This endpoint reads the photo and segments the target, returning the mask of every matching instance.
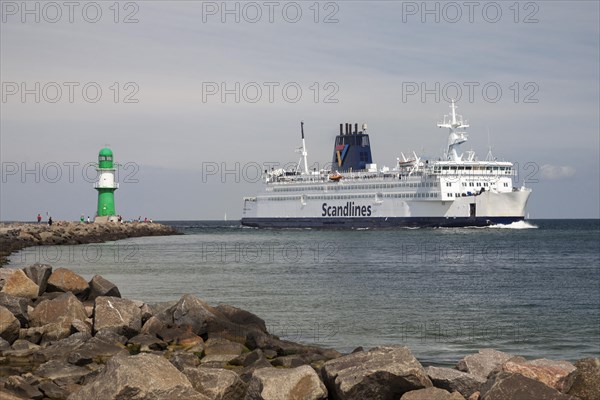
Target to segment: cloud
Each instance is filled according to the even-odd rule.
[[[540,168],[542,178],[549,180],[556,180],[570,177],[574,175],[576,171],[575,167],[569,166],[560,166],[547,164],[543,164]]]

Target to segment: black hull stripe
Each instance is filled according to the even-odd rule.
[[[518,221],[524,220],[524,217],[514,216],[516,217],[448,217],[388,217],[366,218],[250,218],[242,218],[241,222],[243,226],[270,228],[327,228],[336,229],[382,227],[456,227],[487,226],[497,224],[509,224]]]

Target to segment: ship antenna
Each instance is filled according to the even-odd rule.
[[[305,122],[301,121],[301,133],[302,143],[301,158],[301,162],[303,159],[304,169],[304,174],[308,175],[309,174],[308,167],[307,155],[305,139],[304,132],[304,123]]]

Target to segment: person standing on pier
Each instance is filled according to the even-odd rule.
[[[41,222],[42,218],[41,214],[39,213],[38,212],[37,219],[38,224]]]
[[[48,220],[48,225],[51,226],[52,226],[53,222],[51,215]]]

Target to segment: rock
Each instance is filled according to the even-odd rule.
[[[250,352],[241,355],[234,359],[229,362],[230,365],[246,367],[252,364],[262,358],[266,360],[264,354],[261,349],[257,349]]]
[[[461,394],[457,392],[451,393],[445,390],[433,387],[430,388],[422,389],[405,393],[399,400],[466,400]]]
[[[76,333],[64,339],[58,341],[39,351],[37,355],[41,358],[43,362],[54,360],[66,360],[68,356],[79,348],[91,338],[90,334]]]
[[[225,318],[221,313],[198,298],[190,294],[185,294],[169,311],[173,318],[173,324],[177,326],[190,326],[194,334],[200,336],[208,332],[207,328],[209,320],[213,320],[221,318]]]
[[[90,323],[76,319],[74,319],[71,323],[71,327],[73,331],[78,332],[82,332],[87,333],[91,335],[92,333],[92,326]]]
[[[201,363],[221,362],[226,363],[240,356],[244,350],[244,346],[238,343],[229,341],[230,340],[219,338],[217,339],[211,338],[204,343],[204,352],[205,356],[202,358]]]
[[[425,371],[435,387],[447,390],[447,391],[452,392],[457,391],[465,397],[468,397],[475,392],[479,390],[486,381],[486,379],[464,372],[448,368],[442,368],[430,366],[425,369]]]
[[[192,385],[187,378],[163,357],[144,353],[133,356],[125,357],[114,357],[110,359],[95,380],[85,385],[79,391],[69,395],[69,400],[86,400],[93,399],[114,400],[126,399],[130,400],[169,399],[182,399],[209,400],[206,396],[201,395],[193,389]]]
[[[183,372],[187,368],[195,368],[200,365],[200,361],[199,357],[193,354],[184,352],[177,352],[171,356],[169,360],[178,370]]]
[[[564,361],[553,361],[545,359],[540,359],[519,363],[509,361],[502,365],[502,370],[511,373],[518,373],[524,376],[541,382],[561,392],[566,393],[570,388],[575,378],[575,373],[576,369],[571,363]]]
[[[152,335],[147,335],[141,334],[133,337],[134,338],[129,339],[127,343],[134,346],[138,348],[140,352],[161,351],[167,349],[167,344],[163,341]]]
[[[97,337],[93,337],[72,351],[68,356],[67,361],[72,364],[81,366],[89,364],[93,362],[102,364],[112,357],[120,353],[129,354],[125,347],[117,343],[105,341]]]
[[[4,351],[12,349],[10,343],[1,337],[0,338],[0,352],[4,352]]]
[[[30,384],[26,382],[24,378],[19,376],[11,376],[6,379],[5,387],[8,391],[18,396],[20,396],[26,399],[37,400],[41,400],[44,396],[39,390]]]
[[[173,346],[188,349],[194,347],[197,351],[202,352],[204,344],[203,339],[199,336],[193,333],[191,326],[184,326],[182,327],[178,327],[164,328],[155,334],[156,336]]]
[[[70,325],[74,319],[83,320],[87,318],[83,304],[71,293],[65,293],[51,300],[45,300],[38,304],[30,314],[30,326],[35,327],[43,326],[60,320],[67,321]]]
[[[508,361],[513,355],[492,349],[482,349],[476,354],[467,356],[457,363],[456,368],[461,371],[469,373],[483,379],[487,379],[490,373],[497,367]]]
[[[273,368],[272,364],[262,355],[260,357],[250,364],[241,369],[236,371],[242,380],[247,383],[251,379],[254,372],[260,369],[269,368]]]
[[[538,381],[526,377],[520,374],[514,374],[506,372],[501,372],[490,377],[486,383],[482,386],[481,393],[481,400],[506,400],[510,399],[521,400],[577,400],[572,396],[563,394],[556,390]]]
[[[216,309],[227,318],[231,322],[239,325],[256,329],[268,334],[266,326],[265,321],[256,315],[244,310],[228,305],[217,305]]]
[[[103,341],[109,343],[126,345],[128,338],[108,328],[105,328],[98,331],[94,336],[95,338]]]
[[[21,327],[25,328],[29,326],[29,322],[28,311],[27,306],[31,303],[28,299],[21,297],[14,296],[9,294],[0,292],[0,305],[5,307],[20,321]]]
[[[38,297],[39,287],[30,279],[27,276],[21,269],[6,269],[13,272],[4,276],[4,283],[1,292],[18,297],[33,299]]]
[[[19,338],[20,328],[20,323],[18,319],[4,306],[0,306],[0,337],[6,341],[11,344]]]
[[[81,381],[85,375],[89,374],[91,371],[83,367],[70,364],[62,360],[52,360],[40,365],[34,372],[37,376],[51,380],[56,381],[60,380],[64,383],[70,382],[71,383],[77,383]]]
[[[39,287],[38,295],[43,294],[46,290],[47,286],[47,282],[49,278],[52,273],[52,267],[49,265],[37,263],[23,268],[23,271],[27,277],[33,281]]]
[[[275,367],[294,368],[299,366],[308,364],[305,358],[300,355],[293,355],[289,356],[284,356],[276,358],[270,362]]]
[[[93,300],[100,296],[115,297],[121,297],[118,287],[113,283],[107,280],[99,275],[95,275],[88,284],[90,291],[88,296],[88,300]]]
[[[308,366],[302,366],[297,368],[289,369],[266,368],[257,370],[253,373],[252,377],[249,383],[245,400],[284,400],[293,399],[316,400],[323,400],[327,399],[327,390],[314,370]]]
[[[211,368],[186,368],[182,371],[188,378],[195,390],[213,400],[234,400],[243,399],[246,392],[247,385],[240,379],[236,373],[225,369]]]
[[[95,333],[102,329],[106,329],[127,337],[132,337],[138,334],[141,328],[141,310],[133,301],[125,299],[113,297],[106,297],[102,296],[95,299],[94,316],[94,324],[93,329]]]
[[[52,272],[52,273],[48,279],[46,291],[51,292],[71,292],[80,299],[85,299],[89,291],[89,286],[87,282],[84,278],[72,271],[64,268],[59,268]]]
[[[18,339],[11,345],[12,349],[17,350],[36,350],[40,349],[40,345],[39,347],[38,345],[22,339]]]
[[[146,304],[146,308],[145,313],[151,316],[156,316],[163,324],[168,325],[173,325],[173,319],[171,309],[179,302],[176,300],[172,301],[150,304]]]
[[[47,398],[54,399],[66,399],[70,393],[63,388],[60,387],[51,381],[46,381],[39,384],[38,388]]]
[[[475,392],[470,396],[469,396],[467,400],[480,400],[480,392],[478,391],[476,392]]]
[[[361,398],[378,399],[397,399],[403,394],[409,391],[431,387],[432,384],[421,365],[415,358],[407,347],[395,346],[374,348],[367,352],[360,352],[351,354],[326,362],[322,369],[323,379],[332,399],[357,399]]]
[[[157,335],[161,331],[166,329],[166,325],[158,318],[156,316],[152,316],[146,320],[146,321],[143,325],[140,331],[140,334]]]
[[[577,369],[576,376],[568,394],[579,397],[582,400],[595,400],[600,399],[600,360],[597,358],[587,358],[579,360],[574,364]]]

